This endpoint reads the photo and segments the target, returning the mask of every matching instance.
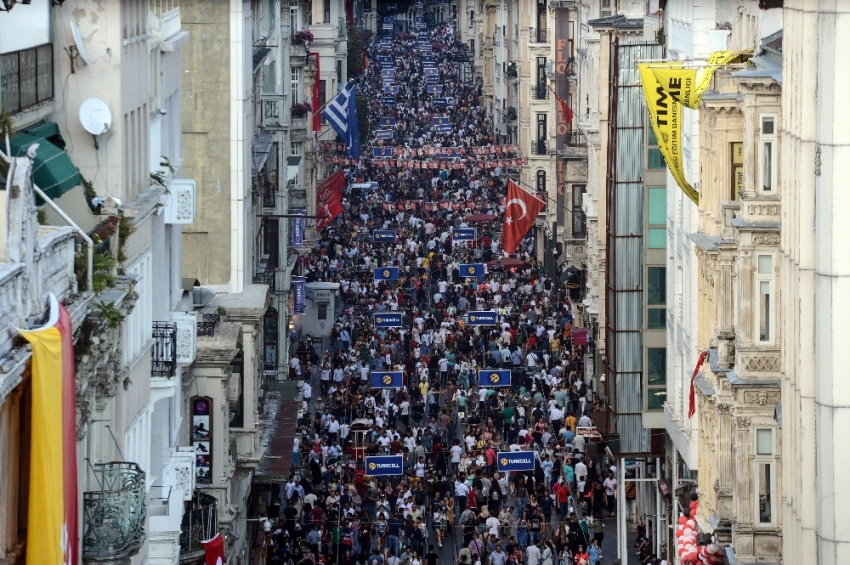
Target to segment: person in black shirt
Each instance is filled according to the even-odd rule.
[[[440,560],[439,556],[435,553],[433,545],[429,545],[428,552],[424,558],[424,565],[440,565]]]

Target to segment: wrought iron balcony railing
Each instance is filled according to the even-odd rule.
[[[151,351],[151,377],[171,378],[175,374],[177,363],[177,326],[176,322],[153,322],[152,333],[152,337],[154,341]]]
[[[531,100],[549,100],[549,92],[550,92],[545,83],[540,83],[531,86]]]
[[[582,238],[586,237],[587,230],[586,227],[586,216],[584,210],[577,209],[572,211],[572,236],[575,238]]]
[[[573,130],[568,132],[567,136],[566,145],[569,147],[586,147],[586,137],[584,131]]]
[[[529,41],[532,43],[547,43],[549,35],[547,29],[533,28],[532,26],[529,30]]]
[[[211,539],[218,530],[217,515],[217,499],[213,496],[202,493],[197,491],[191,501],[187,501],[182,521],[180,535],[180,552],[184,555],[195,552],[203,552],[201,541]]]
[[[543,156],[548,155],[548,150],[546,141],[542,140],[537,140],[536,142],[532,142],[532,155]]]
[[[53,46],[50,43],[5,54],[0,57],[0,83],[2,87],[3,105],[10,115],[38,105],[54,98]]]
[[[137,464],[129,462],[112,462],[94,465],[95,479],[101,491],[84,492],[83,499],[84,512],[83,519],[83,561],[88,563],[107,562],[116,562],[134,555],[142,545],[145,538],[146,506],[145,472],[141,470]]]
[[[220,319],[220,315],[216,313],[209,314],[203,314],[202,321],[197,322],[197,337],[206,336],[210,337],[215,335],[215,328]]]

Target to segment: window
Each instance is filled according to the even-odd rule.
[[[773,429],[755,429],[755,444],[756,456],[755,460],[756,474],[756,500],[758,520],[759,524],[772,524],[775,513],[775,464],[773,440]]]
[[[323,0],[323,23],[331,23],[331,0]]]
[[[327,80],[320,80],[319,85],[319,101],[321,105],[325,104],[327,100]],[[321,120],[322,123],[326,123],[325,119],[322,115]]]
[[[538,193],[546,192],[546,173],[543,169],[536,172],[536,189]]]
[[[739,200],[744,189],[743,156],[743,142],[731,142],[731,168],[732,172],[730,196],[730,200]]]
[[[646,409],[650,411],[663,409],[663,405],[666,400],[666,348],[647,348],[647,364]]]
[[[666,249],[666,228],[649,228],[647,236],[647,249]]]
[[[148,346],[152,336],[152,302],[153,298],[152,273],[152,256],[149,250],[143,257],[130,267],[126,269],[128,275],[136,279],[135,290],[138,294],[137,303],[131,313],[127,315],[124,321],[125,342],[124,353],[124,365],[131,365],[142,353],[144,348]]]
[[[537,130],[536,145],[534,154],[539,155],[546,155],[547,123],[547,114],[543,113],[539,113],[537,116]]]
[[[53,44],[46,44],[39,46],[4,54],[0,58],[0,74],[3,78],[2,85],[2,97],[5,108],[12,115],[18,112],[50,100],[54,98],[53,53]]]
[[[757,255],[757,262],[756,286],[757,300],[757,321],[758,343],[772,343],[774,338],[773,333],[773,328],[775,316],[774,307],[774,279],[772,261],[772,255]]]
[[[326,320],[328,312],[327,311],[327,304],[325,303],[319,303],[321,304],[317,304],[318,313],[317,315],[317,319],[320,320]]]
[[[582,207],[583,196],[586,190],[586,185],[573,185],[572,190],[572,216],[573,220],[572,229],[573,238],[582,238],[586,236],[586,220],[585,213]]]
[[[666,236],[667,232],[666,227],[660,227],[666,225],[666,187],[648,187],[647,204],[647,220],[648,224],[647,235],[647,247],[650,249],[662,249],[666,248]]]
[[[601,4],[600,5],[600,17],[608,17],[612,15],[611,4],[611,0],[600,0]]]
[[[294,104],[299,103],[300,99],[300,69],[296,67],[291,67],[290,72],[290,93],[291,103]]]
[[[647,302],[648,306],[647,315],[647,329],[665,329],[666,323],[666,267],[647,267]]]
[[[298,25],[298,6],[290,6],[290,36],[293,36],[298,30],[299,32]]]
[[[337,83],[341,89],[343,84],[342,65],[342,61],[337,59],[336,64],[336,69]]]
[[[760,144],[760,164],[759,171],[761,182],[760,186],[763,192],[769,194],[775,193],[776,187],[776,129],[775,125],[776,118],[773,116],[762,116],[761,121]]]

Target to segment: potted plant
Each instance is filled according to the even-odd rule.
[[[294,117],[304,117],[308,112],[312,111],[311,103],[306,102],[302,102],[291,105],[291,115]]]
[[[517,119],[517,109],[514,107],[509,107],[507,110],[507,120],[512,121]]]
[[[305,29],[306,30],[301,30],[295,33],[292,38],[292,43],[300,45],[307,45],[311,44],[314,40],[314,36],[312,32]]]

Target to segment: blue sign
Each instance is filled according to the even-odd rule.
[[[394,21],[394,16],[386,16],[383,18],[383,22],[386,23],[393,23]]]
[[[373,242],[384,242],[395,243],[397,235],[395,230],[374,230],[372,236],[373,234]]]
[[[378,267],[374,269],[374,280],[379,281],[383,280],[385,281],[398,280],[399,276],[399,267]]]
[[[432,101],[435,106],[439,106],[444,107],[448,106],[448,100],[445,98],[434,98]]]
[[[365,472],[367,476],[386,476],[403,475],[404,471],[403,460],[403,455],[397,455],[393,456],[366,456],[365,461]]]
[[[421,54],[420,59],[423,63],[434,63],[435,60],[433,55],[422,55]]]
[[[375,130],[374,133],[376,139],[392,139],[394,136],[394,131],[389,129],[384,130]]]
[[[428,67],[423,69],[424,75],[427,76],[438,76],[439,74],[439,70],[434,67]]]
[[[431,75],[433,76],[429,76],[425,77],[427,83],[436,83],[440,81],[440,77],[439,76]]]
[[[374,315],[374,326],[378,328],[387,328],[402,327],[402,313],[379,313]]]
[[[382,24],[382,29],[387,30],[392,30],[393,28],[393,24],[389,23],[386,23]]]
[[[436,126],[442,125],[451,124],[451,119],[447,116],[434,116],[433,115],[432,120],[433,125],[438,125]]]
[[[441,134],[445,134],[452,133],[453,129],[453,125],[438,125],[440,126],[435,126],[435,132]]]
[[[381,372],[373,371],[371,374],[371,388],[400,388],[404,386],[403,371],[395,371]]]
[[[470,311],[466,316],[466,322],[472,326],[496,326],[497,313],[494,311]]]
[[[377,61],[383,64],[384,63],[390,63],[390,65],[393,61],[393,57],[391,56],[386,55],[382,55],[377,57]]]
[[[441,94],[443,90],[443,86],[441,85],[428,85],[426,88],[426,92],[429,94]]]
[[[393,127],[397,125],[397,118],[393,117],[379,117],[379,123],[380,127]]]
[[[292,282],[292,286],[294,310],[294,314],[304,314],[306,307],[306,277],[293,277]]]
[[[388,94],[395,95],[399,93],[399,86],[395,85],[395,86],[386,85],[388,86],[384,86],[383,90],[384,94]]]
[[[392,158],[393,156],[392,147],[373,147],[373,158]]]
[[[300,247],[304,245],[304,238],[306,226],[306,220],[303,216],[299,218],[293,218],[292,225],[292,247]],[[306,210],[295,210],[291,213],[295,215],[306,216]]]
[[[479,386],[484,387],[507,387],[511,385],[511,370],[479,370]]]
[[[451,235],[454,241],[474,241],[476,237],[476,230],[473,228],[455,228],[451,230]]]
[[[385,96],[381,98],[382,105],[388,106],[392,106],[396,105],[396,98],[393,96]]]
[[[459,268],[460,276],[465,278],[468,277],[481,277],[485,275],[485,266],[481,263],[476,264],[461,264]]]
[[[387,69],[382,69],[381,74],[382,78],[385,79],[394,79],[396,73],[395,69],[391,68]]]
[[[535,468],[535,452],[531,451],[520,451],[516,452],[499,452],[497,455],[497,467],[500,472],[523,471],[533,471]]]

